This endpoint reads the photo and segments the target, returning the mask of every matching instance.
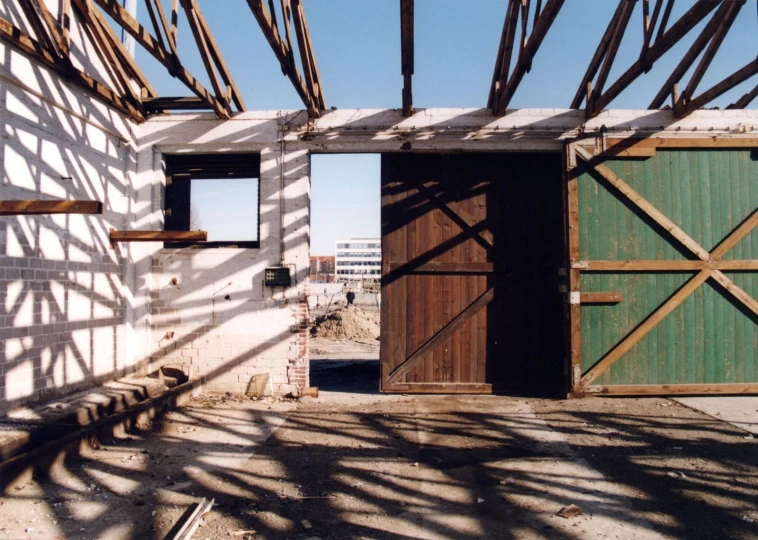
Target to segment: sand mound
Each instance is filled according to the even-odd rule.
[[[311,335],[315,337],[344,340],[378,339],[380,332],[380,322],[379,315],[366,312],[355,306],[347,306],[317,317],[311,326]]]

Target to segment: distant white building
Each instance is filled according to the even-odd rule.
[[[335,254],[335,282],[378,282],[381,274],[381,238],[353,238],[348,240],[337,240]]]

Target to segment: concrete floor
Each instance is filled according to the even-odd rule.
[[[733,425],[753,435],[758,435],[758,396],[695,396],[691,397],[675,398],[676,401],[686,406]]]
[[[381,395],[377,393],[378,361],[339,357],[339,344],[312,364],[313,383],[322,387],[320,397],[293,402],[272,400],[257,401],[231,396],[201,396],[148,428],[105,442],[82,458],[67,461],[50,479],[39,479],[0,499],[0,538],[163,538],[191,504],[206,496],[217,502],[193,538],[293,539],[414,538],[442,539],[489,538],[758,538],[758,440],[746,439],[744,430],[667,399],[594,399],[563,401],[487,396],[433,396]],[[570,503],[582,507],[583,513],[568,520],[556,514]]]

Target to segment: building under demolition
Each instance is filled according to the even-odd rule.
[[[167,14],[161,2],[147,1],[148,28],[113,0],[59,2],[12,0],[2,5],[2,140],[2,360],[0,371],[0,410],[56,396],[128,374],[153,372],[165,365],[177,365],[209,391],[244,392],[257,372],[270,372],[276,394],[308,388],[309,163],[311,152],[370,152],[382,154],[382,389],[387,392],[562,392],[566,394],[746,393],[758,391],[756,271],[758,267],[758,179],[753,88],[725,110],[707,110],[708,103],[758,72],[755,59],[708,90],[697,86],[745,1],[697,0],[683,14],[672,16],[671,1],[644,1],[644,49],[615,81],[608,77],[636,2],[621,0],[569,108],[512,110],[508,104],[565,1],[509,2],[487,106],[479,109],[414,109],[412,98],[414,0],[401,0],[402,73],[405,81],[396,110],[329,110],[300,0],[287,2],[286,17],[277,19],[264,2],[249,0],[251,12],[304,103],[302,111],[257,111],[248,109],[196,0],[181,0]],[[258,186],[257,232],[238,242],[214,242],[190,226],[193,181],[220,177],[244,179]],[[697,26],[698,34],[647,110],[613,110],[606,107]],[[113,29],[118,26],[185,86],[190,97],[160,97]],[[186,16],[212,85],[205,88],[182,64],[175,45],[175,21]]]

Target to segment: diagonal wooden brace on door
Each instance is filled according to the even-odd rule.
[[[707,251],[607,167],[585,149],[575,145],[576,154],[581,158],[631,202],[701,260],[699,261],[577,261],[572,263],[572,269],[610,272],[626,270],[641,271],[686,271],[697,266],[698,272],[583,375],[577,386],[580,391],[584,389],[599,377],[632,348],[660,322],[710,278],[720,285],[731,296],[758,317],[758,302],[721,272],[719,268],[749,269],[751,261],[723,261],[723,257],[758,225],[758,208],[749,216],[710,252]]]
[[[641,195],[625,182],[609,168],[601,163],[585,149],[575,146],[576,154],[581,158],[631,202],[641,210],[679,242],[699,258],[706,261],[711,257],[708,252]]]
[[[706,269],[700,272],[693,277],[663,304],[659,307],[632,332],[582,376],[580,386],[585,387],[595,380],[607,370],[646,335],[708,279],[711,275],[711,270]]]
[[[403,362],[392,371],[388,378],[388,385],[393,385],[410,372],[423,357],[448,338],[466,322],[474,316],[494,299],[495,289],[500,283],[496,283],[481,295],[437,333],[423,344]]]
[[[492,233],[488,230],[477,231],[475,228],[478,224],[475,218],[462,208],[455,210],[451,208],[426,186],[424,182],[415,178],[411,183],[417,190],[421,194],[425,196],[447,216],[452,221],[485,249],[489,251],[494,250],[493,237]]]

